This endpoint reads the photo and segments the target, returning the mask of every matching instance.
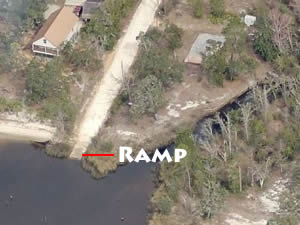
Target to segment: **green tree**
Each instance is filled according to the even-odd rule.
[[[141,50],[133,67],[133,71],[136,75],[138,79],[143,79],[150,74],[156,77],[160,80],[164,87],[169,87],[175,82],[181,82],[183,77],[183,65],[177,62],[173,57],[169,55],[169,52],[164,49],[152,48],[148,48]]]
[[[269,20],[266,16],[262,15],[261,17],[258,17],[256,25],[257,26],[257,30],[255,34],[255,38],[253,44],[254,49],[256,53],[260,55],[265,61],[270,61],[275,60],[279,53],[279,51],[276,45],[273,41],[272,36],[273,38],[273,34],[271,29],[271,25]]]
[[[30,28],[37,28],[41,25],[44,20],[44,13],[47,9],[48,8],[47,3],[48,5],[48,0],[27,0],[27,6],[26,21],[26,25]]]
[[[217,50],[213,50],[215,53],[216,54],[210,55],[204,58],[203,66],[209,76],[209,80],[214,84],[218,86],[223,86],[223,84],[225,77],[224,75],[226,71],[227,67],[226,57],[224,53],[224,51],[218,49],[216,53],[215,51]]]
[[[30,64],[26,67],[24,72],[26,81],[27,101],[34,104],[39,103],[39,102],[52,96],[60,90],[65,88],[61,86],[61,82],[62,66],[60,60],[58,59],[50,61],[44,68],[42,65],[37,59],[33,59]]]
[[[138,82],[136,86],[130,95],[130,100],[132,101],[132,105],[130,109],[130,114],[135,118],[143,115],[146,114],[154,115],[157,111],[159,107],[163,104],[163,89],[162,84],[155,76],[151,75],[150,76],[146,76],[145,78]]]

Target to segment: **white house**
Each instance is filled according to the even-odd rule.
[[[34,38],[32,44],[32,52],[51,56],[55,56],[59,55],[59,52],[64,45],[66,43],[70,41],[74,41],[78,35],[83,24],[79,17],[74,13],[75,7],[71,6],[65,6],[52,14],[47,20]]]

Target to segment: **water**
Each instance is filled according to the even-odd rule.
[[[152,170],[155,164],[138,163],[140,164],[132,164],[119,168],[116,173],[112,174],[101,180],[94,180],[85,172],[81,169],[79,161],[65,160],[59,160],[48,157],[41,151],[27,144],[9,143],[4,143],[0,142],[0,225],[115,225],[140,225],[147,224],[147,220],[149,200],[154,189],[153,176]],[[121,217],[126,219],[122,222]]]

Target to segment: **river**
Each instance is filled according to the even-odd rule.
[[[81,167],[79,161],[65,160],[60,160],[48,157],[39,149],[35,148],[29,144],[19,143],[12,143],[1,141],[0,144],[0,225],[118,225],[143,225],[147,224],[147,220],[149,200],[154,189],[154,177],[152,171],[154,164],[148,164],[144,163],[132,164],[119,168],[116,172],[100,180],[95,180],[90,177],[88,173],[84,172]],[[125,221],[120,221],[123,216]]]

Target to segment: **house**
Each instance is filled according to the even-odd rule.
[[[95,14],[95,13],[100,6],[103,2],[103,0],[86,0],[83,6],[82,18],[85,22],[86,21],[90,20],[93,14]]]
[[[50,15],[50,16],[39,31],[34,38],[32,42],[32,52],[50,56],[57,56],[65,43],[76,40],[76,39],[83,24],[80,19],[76,14],[75,9],[77,7],[71,6],[64,6],[64,7]]]

